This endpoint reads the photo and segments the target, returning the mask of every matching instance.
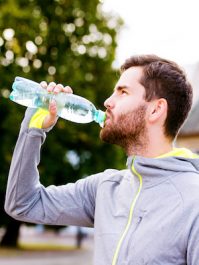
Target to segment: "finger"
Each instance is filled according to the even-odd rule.
[[[56,118],[57,114],[57,108],[56,101],[54,100],[52,100],[49,105],[49,109],[50,115],[52,119]]]
[[[47,82],[46,81],[42,81],[41,83],[40,81],[40,84],[43,88],[47,88]]]
[[[63,87],[63,92],[68,93],[73,93],[73,91],[71,87],[70,86],[67,86]]]
[[[54,82],[50,82],[47,87],[47,91],[50,92],[52,92],[54,89],[56,85],[56,83]]]
[[[54,88],[53,92],[57,94],[58,93],[63,91],[64,86],[61,84],[57,84]]]
[[[55,100],[52,100],[49,105],[49,114],[47,115],[46,116],[42,124],[42,128],[48,128],[54,124],[55,124],[55,123],[57,120],[57,108]]]

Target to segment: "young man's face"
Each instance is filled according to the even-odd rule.
[[[100,133],[101,139],[105,141],[110,143],[117,144],[125,148],[129,144],[137,144],[146,133],[146,123],[145,118],[147,103],[144,99],[145,92],[145,88],[140,84],[140,78],[142,74],[142,67],[132,67],[123,72],[116,85],[113,94],[106,100],[104,104],[107,110],[106,111],[107,118],[106,119],[105,124]]]

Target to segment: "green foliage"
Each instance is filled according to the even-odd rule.
[[[25,77],[39,82],[43,80],[56,82],[71,86],[75,93],[87,98],[99,108],[103,109],[103,102],[112,92],[118,74],[112,67],[115,54],[117,33],[123,22],[117,17],[102,13],[100,0],[89,0],[85,1],[77,0],[47,0],[43,1],[35,0],[10,0],[4,1],[0,0],[0,72],[1,76],[0,87],[0,114],[1,118],[0,131],[1,146],[0,153],[0,192],[5,193],[8,172],[13,150],[25,108],[11,102],[8,98],[13,80],[17,75]],[[76,180],[90,174],[98,172],[110,167],[121,168],[125,166],[125,158],[123,153],[115,147],[101,142],[99,138],[99,126],[93,123],[85,125],[76,124],[60,119],[53,131],[49,133],[45,144],[42,148],[42,160],[40,166],[40,170],[42,181],[45,185],[54,184],[58,185]]]

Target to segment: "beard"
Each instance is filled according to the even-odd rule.
[[[126,150],[129,154],[133,149],[135,154],[135,152],[138,152],[145,147],[146,147],[147,139],[147,131],[145,118],[146,112],[146,105],[142,104],[134,110],[125,114],[121,114],[118,118],[117,121],[114,121],[113,117],[109,111],[108,113],[110,118],[109,123],[105,124],[104,128],[100,131],[100,138],[104,141],[108,143],[115,144],[120,146]]]

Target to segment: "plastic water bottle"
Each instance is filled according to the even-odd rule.
[[[15,102],[19,104],[27,107],[48,109],[49,105],[52,100],[56,101],[58,112],[58,116],[71,121],[79,123],[88,123],[94,121],[100,124],[102,128],[104,123],[105,118],[105,114],[102,110],[97,110],[93,104],[85,98],[72,94],[67,94],[62,92],[57,94],[49,92],[45,89],[38,83],[28,79],[20,77],[16,77],[14,81],[12,86],[13,90],[10,95],[10,99]]]

